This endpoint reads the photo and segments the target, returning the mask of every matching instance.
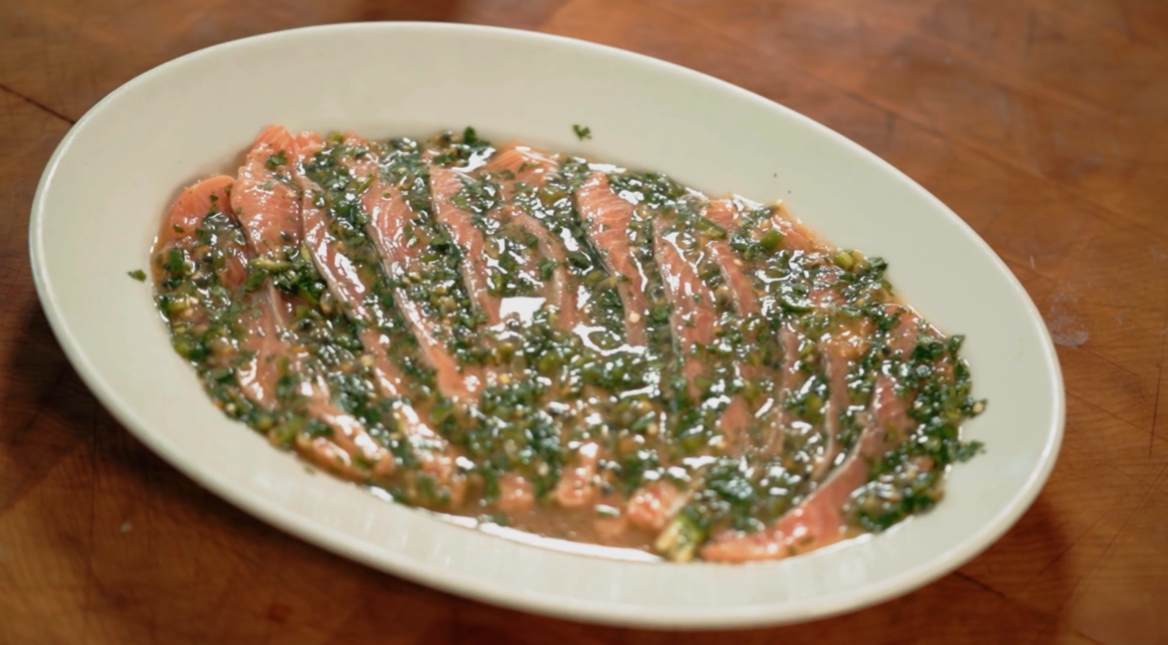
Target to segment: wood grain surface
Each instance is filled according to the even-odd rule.
[[[1168,644],[1168,422],[1168,388],[1162,388],[1168,307],[1168,6],[1164,0],[602,0],[266,1],[0,0],[0,457],[0,643],[430,643],[633,643],[838,644],[899,643]],[[139,73],[189,51],[252,34],[312,24],[394,18],[497,24],[577,37],[663,58],[730,81],[789,106],[845,134],[906,172],[958,212],[1006,261],[1034,298],[1057,342],[1068,394],[1067,442],[1051,480],[1033,507],[1002,540],[956,573],[905,597],[858,613],[798,626],[741,632],[683,634],[603,628],[531,616],[453,597],[353,564],[270,528],[201,489],[150,453],[111,418],[81,383],[52,336],[34,293],[27,253],[27,220],[36,182],[52,150],[73,123],[101,97]]]

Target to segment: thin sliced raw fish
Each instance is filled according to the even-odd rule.
[[[779,404],[765,444],[766,453],[774,454],[781,452],[784,429],[792,422],[785,405],[787,397],[806,382],[806,375],[801,369],[799,334],[792,324],[786,323],[780,328],[780,341],[783,357],[783,366],[776,380],[776,399]],[[848,366],[846,360],[826,352],[821,354],[832,395],[828,401],[824,431],[826,435],[825,448],[814,468],[813,477],[820,480],[827,473],[839,452],[835,437],[838,431],[838,415],[847,405],[845,380]],[[761,313],[761,305],[750,276],[742,269],[743,263],[726,240],[716,240],[710,246],[712,256],[717,263],[739,313],[745,315]],[[798,222],[787,217],[779,206],[769,220],[769,225],[783,234],[782,248],[808,253],[824,251],[827,247]],[[711,201],[704,214],[707,219],[731,234],[740,228],[738,207],[731,199]],[[838,293],[828,288],[819,288],[810,293],[810,299],[818,306],[828,306],[837,303]],[[832,273],[839,272],[835,266],[828,266],[825,271]]]
[[[745,446],[747,437],[746,433],[756,418],[746,397],[740,393],[732,396],[720,415],[717,422],[717,429],[723,436],[724,444],[728,450],[736,453],[741,451]]]
[[[199,242],[195,236],[205,217],[217,213],[234,222],[231,212],[230,197],[234,181],[230,176],[221,175],[204,180],[183,190],[172,206],[153,245],[152,256],[156,256],[175,246],[186,248],[188,252],[196,250]],[[246,258],[247,248],[232,239],[217,239],[217,243],[224,259],[223,266],[215,270],[219,280],[226,285],[242,285],[247,273]],[[156,282],[162,277],[156,272],[154,277]]]
[[[293,180],[297,155],[297,146],[294,138],[283,126],[270,126],[262,131],[247,154],[234,185],[231,201],[235,214],[250,239],[254,252],[260,257],[272,256],[281,257],[285,248],[294,245],[299,238],[299,192]]]
[[[282,126],[272,126],[263,131],[249,152],[232,191],[233,212],[245,232],[254,256],[282,258],[286,247],[298,248],[301,240],[300,191],[294,187],[299,148],[294,138]],[[306,401],[308,414],[326,424],[331,431],[328,437],[297,437],[296,448],[307,458],[322,467],[354,479],[388,475],[395,467],[394,457],[371,438],[362,422],[337,408],[331,401],[327,386],[321,377],[309,377],[300,382],[299,393]],[[307,357],[282,337],[290,334],[289,304],[269,280],[263,288],[250,296],[252,306],[248,334],[245,344],[254,342],[269,353],[255,358],[256,382],[274,398],[275,389],[266,387],[278,361],[270,357],[285,357],[290,361],[290,373],[304,374],[303,364]]]
[[[235,366],[236,380],[245,397],[261,407],[270,410],[277,406],[276,385],[279,377],[274,360],[284,350],[270,316],[261,313],[270,308],[267,291],[246,294],[243,289],[246,273],[247,247],[237,247],[231,240],[221,236],[216,242],[226,261],[218,273],[221,284],[243,303],[248,312],[241,317],[243,327],[240,347],[248,358]],[[208,179],[184,190],[170,209],[155,244],[155,253],[161,253],[173,247],[182,247],[191,252],[199,243],[195,235],[206,216],[217,213],[230,216],[230,197],[233,181],[230,177],[220,176]],[[195,323],[206,320],[206,311],[193,311],[188,322]]]
[[[744,264],[726,239],[712,241],[710,245],[711,254],[718,267],[729,290],[736,309],[743,316],[757,314],[760,310],[760,304],[751,278],[744,269]],[[703,216],[730,234],[738,230],[738,209],[732,200],[726,199],[711,200]]]
[[[517,225],[535,237],[537,253],[529,254],[525,271],[536,277],[535,281],[543,283],[539,293],[556,311],[555,323],[561,329],[572,333],[583,318],[576,292],[569,279],[567,251],[562,241],[555,238],[541,221],[510,202],[522,188],[541,188],[548,174],[558,166],[555,160],[528,147],[515,145],[503,148],[490,159],[483,169],[489,179],[498,183],[506,204],[490,213],[505,226]],[[599,456],[599,446],[594,443],[585,443],[574,452],[575,466],[564,471],[564,475],[553,492],[553,497],[560,506],[567,508],[579,508],[594,502],[598,496],[596,472]],[[543,280],[538,265],[544,260],[550,260],[555,263],[548,280]],[[586,399],[601,395],[593,386],[585,386]]]
[[[912,423],[908,416],[908,408],[911,395],[898,395],[892,378],[882,374],[877,378],[869,408],[870,421],[866,424],[855,447],[842,464],[802,502],[782,516],[774,525],[756,533],[746,534],[734,531],[723,532],[700,550],[704,560],[725,562],[739,562],[767,559],[778,559],[828,546],[846,537],[844,508],[855,490],[867,482],[872,463],[906,435]],[[905,356],[912,351],[916,341],[919,318],[911,311],[901,309],[900,317],[890,336],[890,345],[895,356]]]
[[[219,212],[230,214],[230,196],[234,180],[230,176],[220,175],[203,180],[183,190],[169,209],[152,247],[152,256],[173,246],[189,243],[207,215]]]
[[[831,470],[841,450],[837,437],[840,430],[841,417],[847,410],[850,402],[847,384],[847,377],[850,366],[848,358],[840,344],[828,341],[821,345],[820,354],[828,384],[828,399],[825,406],[823,431],[826,440],[823,452],[817,456],[811,475],[812,480],[821,482]]]
[[[669,481],[656,481],[648,484],[634,493],[629,499],[626,508],[626,516],[630,524],[640,529],[656,533],[664,529],[669,520],[677,513],[690,497],[689,493],[680,489]]]
[[[395,470],[395,458],[383,447],[374,441],[363,424],[358,419],[336,407],[331,400],[327,385],[321,377],[309,377],[299,383],[298,394],[306,400],[306,411],[309,416],[325,423],[331,431],[328,435],[311,438],[305,435],[297,436],[295,445],[299,452],[314,463],[347,478],[362,480],[372,477],[387,477]],[[260,290],[253,301],[255,326],[249,330],[248,343],[259,342],[267,353],[264,359],[257,360],[256,365],[265,388],[274,398],[274,388],[266,389],[277,362],[272,357],[287,357],[290,363],[289,372],[302,374],[301,366],[307,357],[299,350],[280,338],[281,333],[271,333],[277,328],[275,308],[270,302],[270,290]],[[263,329],[262,334],[252,329]],[[241,379],[247,378],[242,372]]]
[[[779,330],[779,339],[783,360],[774,391],[778,409],[775,423],[769,431],[770,436],[765,445],[766,454],[777,454],[782,452],[784,435],[796,421],[786,404],[793,394],[808,384],[811,373],[804,369],[806,362],[802,354],[802,336],[793,321],[784,321]],[[839,452],[835,436],[838,429],[838,413],[846,407],[846,398],[840,398],[839,393],[846,392],[845,379],[848,367],[846,361],[842,362],[821,350],[820,355],[823,365],[823,376],[829,380],[829,390],[837,393],[837,397],[831,398],[826,402],[825,421],[817,430],[825,435],[824,442],[825,447],[813,469],[813,477],[821,479]],[[839,297],[838,291],[826,286],[811,288],[808,299],[818,307],[826,307],[836,302]],[[839,268],[832,266],[825,268],[824,275]]]
[[[243,350],[250,353],[251,357],[236,370],[236,378],[245,396],[269,411],[275,409],[279,403],[277,397],[277,385],[279,380],[276,359],[288,349],[285,343],[279,339],[279,334],[272,315],[263,313],[272,310],[269,291],[265,289],[248,295],[246,299],[247,305],[255,314],[245,316],[244,336],[240,344]]]
[[[819,345],[821,362],[828,380],[829,394],[825,412],[824,432],[828,440],[824,452],[818,457],[811,475],[813,481],[822,481],[834,465],[844,447],[839,444],[838,438],[844,415],[848,413],[851,403],[847,380],[852,364],[868,351],[873,332],[871,320],[863,318],[857,321],[839,325],[824,336]]]
[[[318,271],[325,280],[331,293],[349,318],[360,325],[362,342],[372,362],[372,368],[382,394],[389,397],[402,396],[404,389],[404,378],[401,372],[389,359],[390,338],[377,328],[377,320],[365,301],[372,295],[372,287],[365,282],[351,259],[341,251],[339,242],[328,232],[330,217],[323,203],[323,189],[299,169],[294,177],[302,192],[301,209],[303,240]],[[322,147],[320,136],[302,132],[298,137],[300,165],[307,164]]]
[[[712,344],[715,339],[716,310],[713,292],[698,274],[697,267],[687,259],[685,251],[678,244],[678,233],[669,231],[671,223],[659,217],[652,222],[654,256],[665,286],[665,292],[671,304],[671,328],[683,362],[682,373],[688,384],[690,396],[697,401],[702,393],[695,380],[708,372],[708,366],[694,354],[699,348]]]
[[[375,176],[362,198],[364,207],[370,219],[367,230],[381,257],[384,268],[390,276],[408,275],[413,268],[422,264],[421,255],[426,251],[426,244],[410,242],[407,235],[413,227],[411,221],[416,217],[398,188]],[[477,398],[485,384],[483,369],[472,365],[460,367],[456,357],[450,353],[441,337],[444,329],[442,322],[428,315],[422,304],[410,298],[404,289],[394,289],[395,302],[418,342],[424,359],[435,372],[436,385],[442,395],[452,399],[468,402]]]
[[[521,475],[513,473],[505,473],[499,477],[498,485],[499,493],[495,506],[502,512],[511,513],[527,512],[535,506],[536,501],[534,488],[531,482]]]
[[[775,383],[775,395],[778,409],[775,418],[775,422],[770,429],[764,447],[764,454],[779,454],[783,452],[783,442],[785,430],[791,421],[791,416],[786,406],[788,396],[805,382],[806,375],[801,368],[800,341],[798,333],[791,322],[784,322],[779,329],[779,341],[782,352],[782,365]]]
[[[576,463],[570,467],[566,466],[563,470],[561,478],[553,490],[552,495],[559,505],[566,508],[581,508],[589,504],[594,500],[596,493],[594,482],[600,457],[600,445],[594,442],[587,442],[576,451]]]
[[[301,213],[304,241],[320,274],[324,277],[330,291],[348,317],[361,326],[360,336],[381,392],[385,397],[403,397],[405,393],[405,379],[403,373],[389,358],[391,338],[377,327],[378,317],[371,309],[369,299],[373,291],[341,246],[328,230],[331,217],[323,203],[323,189],[305,174],[304,167],[324,145],[319,136],[310,132],[297,135],[301,163],[295,178],[303,193]],[[417,456],[423,463],[422,470],[431,474],[455,493],[461,482],[456,481],[454,463],[457,455],[447,441],[430,427],[409,401],[401,400],[395,403],[394,414],[404,433],[411,441]],[[359,158],[347,158],[344,162],[356,178],[365,179],[378,171],[376,158],[371,151]],[[367,147],[363,141],[349,134],[344,143],[353,147]]]
[[[621,278],[617,287],[624,309],[627,344],[634,346],[646,346],[648,341],[647,324],[649,313],[649,301],[644,291],[646,279],[639,267],[630,247],[629,229],[633,213],[633,205],[620,197],[612,191],[607,175],[601,172],[594,172],[577,190],[575,196],[578,211],[585,224],[587,236],[601,256],[608,270]]]
[[[783,206],[778,206],[774,211],[770,220],[773,227],[781,232],[784,237],[781,247],[787,249],[808,252],[826,252],[832,248],[830,244],[824,241],[807,228],[799,221],[790,216]]]
[[[500,321],[501,298],[490,293],[489,286],[486,246],[483,233],[474,223],[472,214],[456,206],[453,199],[464,189],[465,174],[440,166],[432,165],[430,169],[430,187],[435,217],[449,232],[453,241],[462,251],[461,267],[468,293],[479,309],[486,317],[488,326],[497,326]]]
[[[501,185],[503,200],[509,202],[522,186],[538,187],[543,185],[548,174],[556,169],[558,163],[549,156],[528,147],[514,144],[501,149],[484,165],[484,170]]]
[[[371,437],[364,425],[356,418],[336,407],[329,399],[323,381],[314,384],[304,383],[302,389],[309,399],[306,408],[309,416],[325,423],[331,430],[328,436],[311,437],[302,433],[295,439],[297,450],[318,465],[350,479],[359,480],[390,477],[396,469],[395,458]]]
[[[547,303],[557,309],[557,325],[568,332],[574,330],[580,318],[576,294],[570,283],[567,268],[567,252],[562,242],[554,237],[542,222],[511,203],[507,203],[492,214],[505,224],[511,223],[519,226],[536,237],[538,254],[533,254],[525,270],[536,276],[540,276],[539,265],[540,257],[555,262],[550,278],[544,281],[540,293]],[[553,159],[524,146],[510,146],[503,149],[490,159],[484,168],[487,173],[499,183],[505,201],[510,202],[519,188],[523,186],[538,188],[544,184],[547,173],[555,169],[556,165]]]
[[[577,295],[571,284],[567,268],[567,253],[562,242],[553,237],[545,226],[532,216],[513,207],[505,208],[504,218],[509,213],[514,222],[535,236],[540,256],[555,262],[550,278],[544,282],[541,292],[547,303],[556,308],[557,312],[556,322],[562,330],[571,331],[575,329],[581,318],[578,306]]]
[[[761,305],[751,277],[746,271],[741,260],[725,238],[711,241],[709,245],[711,256],[718,267],[738,314],[744,317],[761,314]],[[718,421],[724,435],[741,435],[748,425],[755,420],[745,396],[734,396]],[[724,230],[728,236],[740,228],[738,206],[731,199],[720,199],[709,202],[703,214],[705,218]],[[741,376],[757,381],[772,382],[777,384],[775,399],[779,398],[781,387],[781,374],[773,374],[771,369],[741,363],[738,367]],[[781,445],[783,414],[771,411],[769,428],[764,436],[768,444]],[[795,339],[791,333],[783,333],[787,338]],[[758,342],[754,337],[750,337],[750,342]],[[794,361],[788,360],[788,364],[793,365]]]

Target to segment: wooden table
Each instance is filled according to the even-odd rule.
[[[0,0],[0,379],[0,643],[691,643],[1168,643],[1168,426],[1168,390],[1161,394],[1168,297],[1168,6],[1161,0],[818,0],[720,2],[716,0],[444,0],[428,2],[359,0],[143,1]],[[27,254],[27,217],[38,176],[53,149],[72,123],[105,94],[141,72],[191,50],[262,32],[319,23],[388,19],[448,20],[527,28],[605,43],[662,58],[714,75],[779,101],[847,135],[902,169],[952,207],[991,244],[1030,291],[1059,346],[1068,396],[1067,440],[1054,475],[1035,505],[1006,537],[959,571],[906,597],[851,615],[800,626],[736,633],[669,634],[586,626],[507,611],[443,594],[364,568],[277,532],[202,490],[154,456],[111,419],[75,375],[52,336],[34,294]]]

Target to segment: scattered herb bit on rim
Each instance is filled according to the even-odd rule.
[[[147,279],[147,275],[142,269],[137,269],[127,272],[127,275],[136,281],[143,282]]]
[[[573,130],[578,139],[582,141],[588,139],[592,139],[591,129],[587,126],[582,126],[575,123],[572,127]]]

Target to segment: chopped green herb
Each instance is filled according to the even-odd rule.
[[[175,352],[191,365],[214,405],[274,443],[401,502],[523,530],[556,525],[584,537],[625,526],[635,511],[654,510],[658,535],[622,535],[674,562],[700,558],[709,540],[766,539],[755,534],[799,507],[845,462],[864,472],[840,513],[847,532],[881,531],[943,499],[945,470],[984,451],[982,443],[962,439],[961,424],[984,411],[986,401],[974,398],[961,335],[944,336],[894,299],[884,260],[828,247],[787,217],[782,205],[758,205],[737,197],[716,202],[661,173],[629,171],[517,147],[500,152],[469,126],[422,140],[365,141],[334,132],[311,157],[292,159],[282,150],[259,161],[271,179],[235,190],[280,190],[310,199],[321,211],[257,250],[252,222],[214,204],[200,221],[174,225],[148,267]],[[432,195],[432,175],[439,166],[451,169],[462,185]],[[774,547],[784,555],[815,549],[814,533]],[[612,192],[589,196],[601,171]],[[592,138],[588,126],[572,126],[580,141]],[[145,282],[147,270],[127,274]]]
[[[281,166],[287,165],[288,161],[286,154],[284,150],[280,150],[278,153],[268,156],[265,162],[265,167],[269,170],[275,170]]]

